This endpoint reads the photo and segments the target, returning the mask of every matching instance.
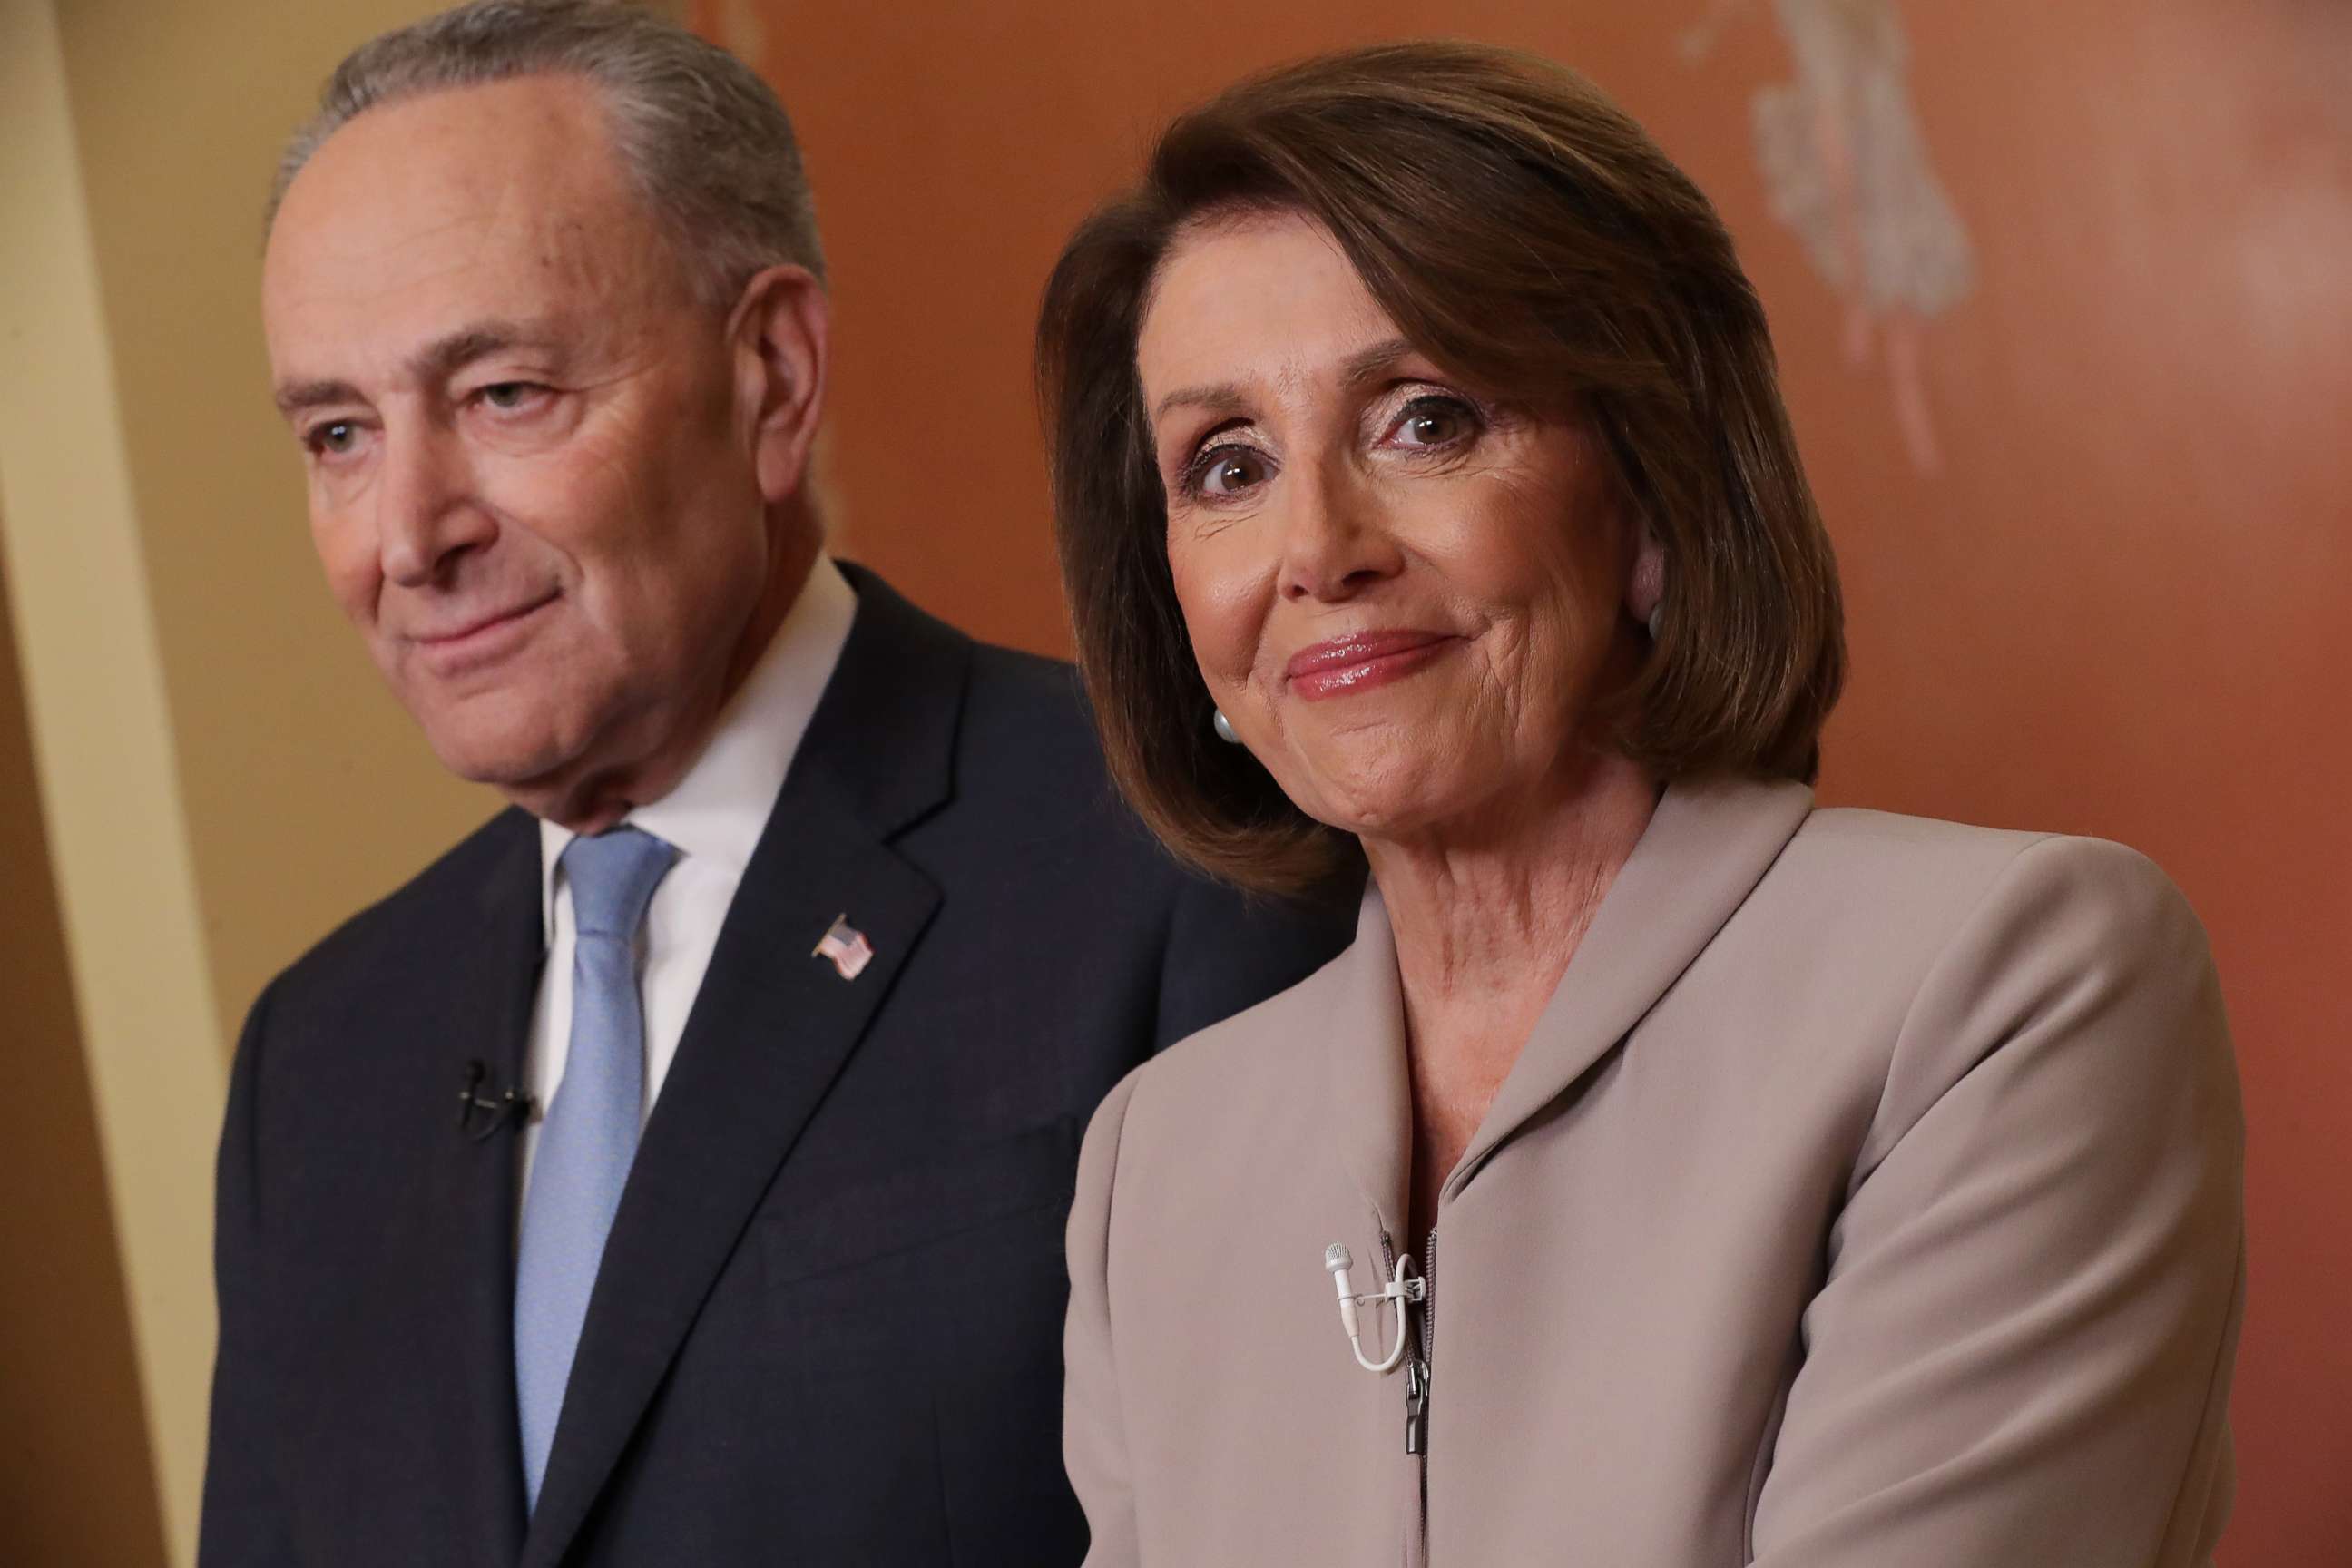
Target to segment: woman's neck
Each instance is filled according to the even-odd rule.
[[[1417,1237],[1433,1221],[1437,1187],[1464,1152],[1549,999],[1621,867],[1645,829],[1657,800],[1656,785],[1633,763],[1614,754],[1594,758],[1554,795],[1496,814],[1486,821],[1396,839],[1365,838],[1365,850],[1394,934],[1409,1041],[1414,1105],[1413,1228]]]

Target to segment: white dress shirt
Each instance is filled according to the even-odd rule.
[[[638,960],[646,1053],[643,1110],[649,1116],[675,1055],[730,906],[815,707],[839,659],[856,610],[856,595],[829,557],[820,554],[802,592],[743,685],[731,700],[705,751],[677,785],[661,799],[632,809],[622,820],[676,847],[679,857],[656,889],[639,933]],[[575,834],[544,819],[541,824],[543,928],[547,946],[523,1067],[523,1089],[541,1110],[551,1103],[564,1070],[572,1016],[575,928],[571,895],[558,861]],[[522,1191],[526,1193],[540,1129],[536,1115],[523,1131]]]

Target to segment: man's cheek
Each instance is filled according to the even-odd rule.
[[[362,631],[373,634],[382,616],[383,580],[372,558],[353,558],[326,560],[324,563],[330,592],[349,620]]]

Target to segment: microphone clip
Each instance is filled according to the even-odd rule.
[[[1402,1363],[1411,1339],[1405,1307],[1424,1303],[1428,1289],[1411,1253],[1398,1255],[1391,1279],[1375,1293],[1355,1293],[1349,1277],[1353,1259],[1344,1244],[1334,1243],[1326,1249],[1325,1267],[1333,1277],[1342,1323],[1357,1363],[1366,1370],[1378,1374],[1388,1374]],[[1370,1306],[1377,1313],[1383,1305],[1393,1305],[1398,1318],[1393,1343],[1377,1362],[1366,1354],[1361,1343],[1360,1307]]]
[[[536,1099],[511,1087],[488,1095],[482,1092],[488,1068],[480,1059],[470,1059],[466,1065],[465,1080],[459,1094],[460,1107],[457,1126],[475,1142],[484,1142],[506,1127],[525,1125],[537,1110]]]

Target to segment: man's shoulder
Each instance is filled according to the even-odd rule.
[[[908,690],[914,683],[953,681],[961,688],[947,703],[953,710],[950,751],[955,799],[967,809],[1003,797],[1022,803],[1025,814],[1076,811],[1143,844],[1142,831],[1116,802],[1078,673],[1065,660],[979,640],[907,600],[870,570],[845,562],[843,569],[859,593],[863,644],[852,672],[858,689],[844,694],[866,706],[880,700],[901,714],[938,711],[942,692],[924,700]],[[911,739],[896,731],[884,738],[894,747]],[[871,684],[877,674],[891,690],[887,697]],[[871,745],[875,731],[867,724],[862,743]]]
[[[418,954],[467,941],[479,923],[467,918],[491,892],[536,864],[537,819],[517,807],[499,811],[398,889],[354,914],[281,972],[269,989],[281,1001],[324,995],[346,996],[388,973],[388,960]]]
[[[1123,802],[1110,778],[1078,673],[1064,661],[1003,647],[974,642],[954,750],[954,805],[962,819],[992,821],[1040,851],[1056,844],[1087,858],[1110,857],[1101,868],[1125,878],[1134,889],[1148,883],[1171,895],[1189,879]]]
[[[1005,750],[1016,755],[1028,744],[1049,748],[1055,761],[1079,760],[1093,778],[1107,777],[1083,685],[1075,668],[1064,660],[978,641],[973,642],[963,736],[966,749]]]

